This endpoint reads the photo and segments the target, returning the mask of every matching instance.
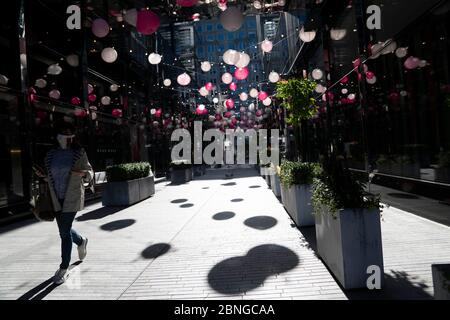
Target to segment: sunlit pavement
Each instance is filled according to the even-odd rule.
[[[253,168],[241,169],[209,169],[206,175],[186,184],[175,186],[165,182],[157,184],[156,194],[151,198],[129,208],[104,208],[99,204],[90,206],[78,214],[74,227],[82,234],[89,238],[88,255],[84,262],[76,263],[77,252],[74,247],[71,273],[67,282],[59,287],[53,286],[49,280],[59,266],[60,246],[56,223],[23,222],[0,229],[0,299],[285,299],[431,298],[433,292],[431,276],[431,262],[450,262],[450,228],[429,221],[393,208],[386,209],[383,215],[382,229],[386,277],[386,288],[380,292],[343,292],[314,252],[314,228],[308,228],[300,231],[295,227],[279,201]],[[232,171],[234,176],[225,178]]]

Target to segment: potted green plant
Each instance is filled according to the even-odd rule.
[[[170,165],[171,177],[171,182],[174,184],[180,184],[188,182],[192,180],[193,178],[193,169],[192,164],[185,160],[179,160],[177,161],[172,161]]]
[[[141,162],[139,163],[128,163],[110,166],[106,168],[106,177],[107,181],[102,196],[102,204],[105,206],[122,206],[131,205],[149,197],[155,193],[154,176],[151,170],[150,164],[146,162]]]
[[[368,268],[375,266],[380,271],[380,285],[383,285],[383,259],[380,217],[381,208],[380,198],[365,193],[365,183],[358,181],[354,175],[339,162],[336,160],[324,162],[324,169],[321,175],[314,179],[312,194],[312,203],[314,208],[317,246],[318,254],[345,289],[367,288]]]
[[[276,197],[281,197],[281,188],[280,175],[281,167],[272,163],[271,166],[271,170],[272,174],[270,176],[270,180],[271,188]]]
[[[441,151],[438,156],[438,165],[436,169],[435,170],[436,180],[443,182],[449,182],[450,180],[450,151]]]
[[[320,172],[320,165],[316,163],[292,162],[286,161],[282,163],[280,170],[280,177],[282,202],[287,211],[298,227],[314,226],[315,222],[311,200],[311,191],[313,180]]]

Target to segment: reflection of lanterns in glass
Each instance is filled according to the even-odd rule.
[[[150,64],[155,65],[159,64],[160,63],[162,59],[161,55],[160,55],[156,53],[152,53],[148,56],[148,60]]]
[[[371,51],[371,56],[368,58],[372,59],[376,59],[381,55],[383,48],[383,43],[378,43],[376,44],[375,44],[370,47]]]
[[[258,96],[258,90],[254,88],[252,88],[249,93],[252,98],[257,98]]]
[[[263,52],[268,53],[272,51],[273,49],[273,44],[270,40],[266,39],[261,43],[261,48]]]
[[[262,8],[262,5],[260,1],[257,0],[253,2],[253,4],[254,8],[259,10],[260,9]]]
[[[264,107],[265,106],[270,106],[272,103],[272,101],[270,97],[267,97],[267,98],[263,100]]]
[[[211,70],[211,66],[210,62],[206,61],[202,61],[204,62],[201,62],[201,70],[205,72],[209,72]]]
[[[316,31],[313,30],[311,31],[306,32],[304,29],[304,27],[301,28],[299,35],[300,39],[304,42],[311,42],[315,39],[316,35]]]
[[[221,13],[220,17],[220,21],[225,30],[229,31],[230,32],[234,32],[240,29],[244,21],[244,17],[240,10],[236,7],[228,7],[226,10]]]
[[[116,84],[112,84],[110,87],[110,91],[112,92],[116,92],[118,90],[119,86]]]
[[[330,31],[330,36],[332,40],[339,41],[343,39],[346,35],[347,33],[346,29],[336,29],[332,28]]]
[[[220,100],[216,97],[214,98],[213,99],[213,103],[217,104],[219,101]]]
[[[398,58],[404,58],[408,53],[408,48],[402,47],[400,47],[396,49],[395,53]]]
[[[239,58],[237,62],[235,64],[236,67],[241,68],[247,67],[250,62],[250,56],[248,54],[241,52],[243,53],[239,53]]]
[[[314,69],[312,72],[312,76],[314,80],[319,80],[323,78],[323,71],[320,69]]]
[[[53,89],[55,90],[51,90],[49,93],[49,96],[50,98],[58,100],[60,98],[60,94],[61,95],[59,90]]]
[[[376,83],[377,79],[377,77],[375,76],[371,79],[366,78],[367,83],[372,85]]]
[[[273,71],[271,73],[270,71],[269,77],[269,81],[273,83],[277,83],[280,79],[280,75],[277,72]]]
[[[235,104],[233,100],[231,99],[227,99],[225,102],[226,108],[229,110],[234,108]]]
[[[108,96],[103,96],[101,99],[102,106],[103,105],[109,105],[111,102],[111,98]]]
[[[78,97],[72,97],[71,100],[71,104],[75,105],[79,105],[81,103],[81,99]]]
[[[191,82],[191,78],[190,77],[187,73],[182,73],[184,74],[180,74],[177,78],[177,81],[179,85],[183,86],[187,86]]]
[[[242,92],[239,96],[241,101],[246,101],[248,98],[248,94],[244,92]]]
[[[190,7],[195,6],[198,2],[198,0],[177,0],[177,4],[180,6],[185,7]]]
[[[352,93],[348,95],[348,99],[351,100],[355,100],[356,96],[356,95]]]
[[[410,70],[415,69],[418,67],[419,67],[420,61],[417,57],[411,56],[407,58],[404,63],[405,68]]]
[[[317,83],[315,90],[318,93],[324,93],[326,91],[326,87],[322,86],[324,85],[318,84]]]
[[[79,65],[79,57],[75,54],[71,54],[66,57],[66,61],[70,66],[74,67],[78,67]]]
[[[201,87],[199,90],[200,95],[204,97],[206,97],[209,93],[209,92],[205,87]]]
[[[35,82],[35,86],[42,89],[43,87],[44,89],[47,85],[47,81],[44,79],[37,79]]]
[[[223,60],[226,64],[230,65],[234,65],[239,61],[240,57],[240,53],[237,51],[232,49],[228,49],[224,54],[223,56]]]
[[[92,84],[88,84],[87,86],[88,90],[88,94],[91,94],[94,90],[94,88]]]
[[[397,47],[397,43],[391,39],[389,40],[388,40],[382,45],[385,46],[381,53],[381,54],[385,55],[390,53],[394,53],[396,51]]]
[[[88,101],[91,102],[95,102],[97,98],[98,97],[94,94],[90,94],[89,96],[88,94]]]
[[[91,29],[93,34],[97,37],[100,38],[107,36],[110,30],[110,28],[108,24],[105,20],[101,18],[96,18],[92,23]]]
[[[226,84],[230,84],[232,81],[232,75],[229,73],[224,73],[222,76],[222,82]]]
[[[108,47],[106,48],[104,48],[101,53],[101,56],[104,61],[108,63],[112,63],[116,61],[118,57],[118,53],[117,52],[114,48]]]
[[[58,75],[62,72],[62,68],[57,64],[53,64],[49,66],[47,70],[47,73],[51,75]]]
[[[115,108],[117,109],[113,109],[112,112],[112,116],[117,117],[115,118],[119,118],[122,117],[122,113],[123,114],[121,109]]]
[[[163,82],[164,86],[168,87],[172,84],[170,79],[165,79]]]

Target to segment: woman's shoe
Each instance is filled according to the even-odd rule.
[[[59,268],[56,272],[53,278],[53,280],[54,284],[59,285],[65,282],[65,281],[67,277],[67,269],[65,269]]]
[[[79,260],[83,261],[87,254],[87,246],[88,240],[87,238],[83,238],[83,241],[81,245],[79,245],[77,249],[78,249]]]

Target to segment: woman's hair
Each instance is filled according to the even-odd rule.
[[[76,134],[76,130],[75,126],[71,123],[66,121],[61,121],[55,125],[55,136],[58,134],[66,134],[69,130],[71,134],[75,135],[70,146],[73,149],[78,149],[82,148],[78,141]],[[55,145],[56,147],[57,145],[57,141]]]

